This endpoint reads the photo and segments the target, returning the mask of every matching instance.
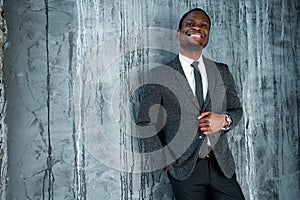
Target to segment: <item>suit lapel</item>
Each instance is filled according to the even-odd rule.
[[[205,67],[207,75],[208,83],[208,90],[206,98],[203,106],[202,111],[210,111],[211,103],[211,96],[213,96],[214,89],[213,89],[215,86],[215,71],[214,69],[215,63],[210,60],[206,59],[203,55],[203,60]]]
[[[210,101],[206,102],[205,103],[205,108],[203,109],[208,109],[211,111],[216,112],[220,112],[222,111],[222,107],[226,93],[225,87],[223,82],[222,75],[220,72],[216,63],[204,57],[203,58],[207,74],[208,82],[208,93],[209,97],[205,98]]]
[[[204,57],[203,58],[204,62],[208,80],[208,91],[207,96],[202,107],[201,111],[210,111],[219,112],[221,111],[222,103],[224,99],[225,94],[226,94],[222,77],[216,63]],[[183,70],[181,64],[179,60],[179,56],[177,56],[173,61],[168,64],[168,65],[174,69],[175,69],[174,74],[174,79],[182,90],[190,99],[196,107],[200,110],[200,109],[197,98],[194,95],[191,89]]]

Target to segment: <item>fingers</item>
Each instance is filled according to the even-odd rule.
[[[201,118],[199,121],[199,125],[200,129],[203,133],[203,134],[207,135],[211,133],[211,121],[210,117],[203,117],[205,118]]]
[[[209,118],[204,118],[200,120],[199,121],[199,127],[202,128],[211,126],[211,122]]]
[[[202,112],[198,118],[199,120],[199,126],[202,127],[210,126],[211,122],[211,112],[204,112],[203,114]]]
[[[202,113],[201,113],[199,117],[198,116],[200,130],[206,135],[212,134],[218,131],[223,127],[224,121],[224,114],[219,114],[211,112],[204,112]]]
[[[211,115],[211,112],[203,112],[203,114],[202,112],[198,118],[199,120],[205,117],[207,117]]]
[[[209,123],[205,124],[201,124],[200,126],[200,129],[203,133],[205,135],[211,134],[212,132],[212,131],[211,127]]]
[[[211,121],[211,112],[203,112],[203,114],[202,112],[198,118],[199,120],[199,125],[200,129],[203,133],[204,134],[206,135],[210,133]]]

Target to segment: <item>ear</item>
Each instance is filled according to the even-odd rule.
[[[177,40],[180,40],[180,36],[181,34],[180,30],[177,30],[176,37]]]

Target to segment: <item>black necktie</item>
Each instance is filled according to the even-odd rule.
[[[203,95],[202,80],[200,72],[198,68],[199,61],[198,63],[198,61],[194,61],[191,65],[194,69],[195,87],[196,85],[195,91],[198,101],[200,107],[201,109],[204,102],[203,97]]]

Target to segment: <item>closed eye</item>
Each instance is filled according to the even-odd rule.
[[[201,26],[199,27],[204,28],[208,28],[208,24],[207,23],[203,23],[199,25]]]
[[[195,26],[195,22],[186,22],[185,25],[185,27],[191,27]]]

